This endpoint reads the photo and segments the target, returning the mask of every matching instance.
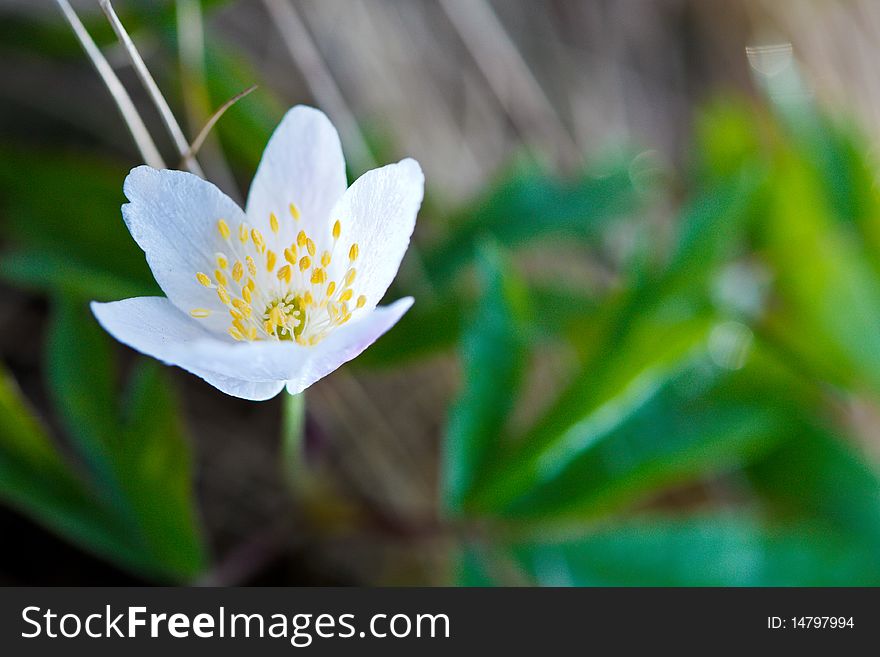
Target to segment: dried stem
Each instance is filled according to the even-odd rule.
[[[485,0],[441,0],[441,6],[487,81],[494,94],[524,139],[554,154],[565,167],[575,166],[581,159],[579,149],[551,103],[489,3]]]
[[[193,141],[187,154],[182,159],[182,163],[195,157],[213,127],[226,111],[237,102],[257,89],[258,85],[252,85],[228,100],[215,111],[209,118],[197,136]]]
[[[376,163],[362,135],[355,118],[306,27],[291,4],[286,0],[264,0],[264,4],[271,15],[293,60],[302,73],[311,92],[319,104],[324,108],[339,127],[344,139],[350,159],[362,170],[375,168]]]
[[[100,5],[122,45],[123,45],[138,76],[159,111],[160,115],[188,169],[194,174],[204,177],[202,169],[194,158],[186,158],[190,148],[189,143],[176,120],[170,107],[162,94],[130,37],[115,12],[109,0],[101,0]]]
[[[145,163],[155,168],[165,168],[165,164],[145,125],[126,90],[108,62],[92,39],[67,0],[55,0],[59,7],[114,100],[128,128]]]

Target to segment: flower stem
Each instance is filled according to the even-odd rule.
[[[282,440],[281,451],[286,475],[292,489],[296,491],[301,490],[305,484],[308,476],[305,449],[305,423],[306,416],[305,393],[295,395],[283,394],[282,425]]]

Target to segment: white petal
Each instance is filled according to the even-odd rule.
[[[200,377],[226,394],[256,401],[268,399],[275,396],[284,386],[284,379],[257,381],[238,377],[228,371],[218,372],[206,368],[188,356],[193,344],[211,344],[218,350],[230,350],[236,346],[233,340],[220,338],[208,332],[196,321],[183,314],[167,299],[159,297],[140,297],[109,303],[91,303],[92,310],[101,326],[116,339],[140,352],[172,365],[176,365]]]
[[[141,165],[132,170],[125,181],[124,192],[129,201],[122,209],[124,219],[132,236],[145,253],[147,261],[157,282],[173,304],[186,313],[195,308],[204,308],[214,311],[210,317],[199,321],[214,330],[223,331],[228,324],[227,311],[218,299],[216,291],[200,285],[195,277],[198,271],[210,276],[217,266],[215,253],[224,251],[226,245],[218,232],[217,221],[222,218],[233,228],[244,220],[244,213],[236,204],[211,183],[186,172],[154,169]]]
[[[200,341],[189,345],[186,356],[179,358],[204,369],[254,380],[273,379],[286,379],[288,389],[293,394],[298,393],[358,355],[395,324],[412,305],[413,299],[408,296],[388,306],[377,308],[361,318],[335,330],[316,346],[307,347],[284,341],[241,342],[230,345],[222,344],[218,341]]]
[[[277,244],[288,245],[301,228],[317,240],[329,235],[331,230],[330,211],[345,191],[347,184],[344,159],[338,134],[330,121],[322,111],[299,104],[288,111],[270,139],[257,169],[249,194],[246,209],[250,222],[267,236],[271,235],[269,220],[270,213],[274,213],[279,220],[280,228]],[[299,221],[294,221],[289,208],[293,202],[301,215]]]
[[[340,260],[347,267],[350,244],[358,243],[359,257],[354,263],[356,270],[356,281],[353,287],[355,297],[364,294],[367,301],[365,307],[355,313],[366,313],[379,303],[396,275],[409,243],[423,196],[424,178],[421,168],[415,160],[407,158],[395,164],[385,166],[365,173],[348,189],[332,212],[333,219],[340,219],[342,230],[340,241],[344,255],[332,263],[337,269],[331,273],[331,278],[342,278],[345,269],[340,270]]]

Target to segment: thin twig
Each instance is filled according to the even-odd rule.
[[[182,159],[182,163],[195,157],[213,127],[226,111],[237,102],[257,89],[258,85],[253,85],[240,92],[228,100],[215,111],[208,120],[192,143],[188,152]]]
[[[534,146],[539,146],[553,153],[565,167],[575,166],[581,159],[578,147],[516,46],[487,0],[441,0],[441,6],[475,61],[493,92],[521,135]]]
[[[145,163],[155,168],[165,168],[165,164],[145,125],[126,90],[108,62],[83,25],[67,0],[56,0],[56,2],[101,78],[115,102]]]
[[[170,107],[162,94],[130,37],[115,12],[109,0],[101,0],[100,5],[118,38],[124,47],[139,78],[155,104],[182,158],[186,158],[186,155],[190,149],[189,143],[176,120]],[[196,160],[192,158],[185,160],[187,168],[194,174],[204,177],[204,173]]]
[[[349,157],[361,171],[374,168],[376,163],[360,130],[353,114],[309,33],[293,6],[286,0],[264,0],[264,4],[272,17],[294,62],[302,73],[311,92],[319,104],[325,108],[342,133]]]

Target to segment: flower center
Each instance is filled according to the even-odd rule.
[[[332,227],[332,244],[320,251],[317,242],[302,229],[298,232],[294,241],[279,254],[269,248],[263,234],[242,222],[234,232],[224,219],[217,221],[217,229],[226,246],[226,252],[215,253],[216,268],[211,275],[199,271],[195,277],[199,284],[216,290],[219,300],[226,308],[231,318],[227,331],[234,339],[251,341],[268,339],[292,341],[308,346],[317,344],[335,328],[348,322],[354,309],[364,307],[367,298],[362,294],[356,298],[353,288],[357,275],[355,264],[359,257],[358,243],[349,244],[346,266],[339,280],[329,280],[328,270],[334,260],[341,234],[341,223],[337,220]],[[211,315],[211,309],[195,308],[189,313],[196,318],[205,318]],[[274,213],[270,215],[270,229],[277,236],[280,228],[278,219]],[[289,212],[296,223],[299,219],[299,210],[291,203]]]

